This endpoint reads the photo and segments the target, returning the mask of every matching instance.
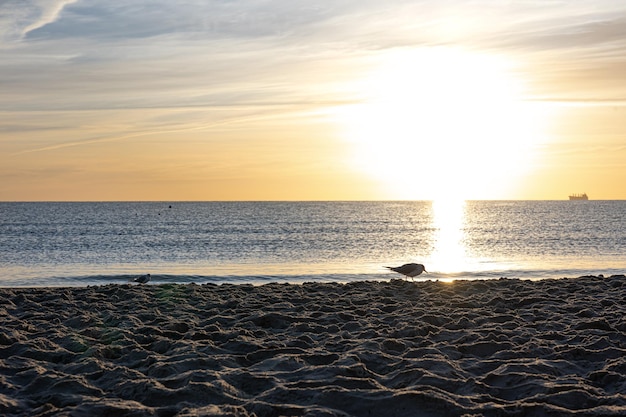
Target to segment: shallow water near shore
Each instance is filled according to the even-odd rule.
[[[384,268],[410,262],[425,263],[429,272],[417,279],[487,279],[503,277],[534,279],[623,274],[626,268],[626,201],[475,201],[419,202],[224,202],[76,203],[0,203],[0,286],[80,286],[127,282],[137,275],[151,272],[154,283],[195,283],[342,282],[365,280],[387,280],[395,275]]]

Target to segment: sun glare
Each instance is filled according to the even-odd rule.
[[[465,201],[451,198],[449,199],[440,199],[432,202],[433,220],[433,225],[436,231],[436,237],[435,250],[427,261],[432,270],[445,273],[457,272],[469,270],[468,266],[469,264],[464,243]]]
[[[363,80],[359,88],[366,97],[362,102],[337,109],[335,115],[341,127],[343,137],[354,146],[354,163],[358,169],[384,184],[388,198],[437,200],[450,198],[473,199],[487,199],[505,195],[517,176],[528,166],[533,146],[539,138],[538,117],[532,110],[531,104],[523,101],[523,84],[513,74],[512,65],[502,58],[442,47],[393,51],[381,57],[379,65]]]

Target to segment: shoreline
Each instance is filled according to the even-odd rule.
[[[459,280],[451,282],[398,280],[337,283],[202,284],[112,285],[81,287],[0,288],[0,367],[0,413],[12,416],[68,414],[77,415],[220,415],[243,416],[313,415],[317,416],[406,415],[599,415],[614,416],[626,414],[626,302],[626,276],[601,277],[593,276],[532,281],[523,279]]]
[[[31,276],[19,278],[0,277],[0,289],[20,288],[25,289],[45,288],[56,289],[114,285],[134,284],[133,279],[151,270],[152,279],[149,285],[242,285],[251,284],[257,286],[273,283],[300,285],[311,282],[322,283],[350,283],[368,281],[387,282],[394,279],[401,279],[401,275],[391,271],[358,273],[349,272],[273,274],[269,273],[241,275],[220,274],[204,275],[196,273],[185,273],[175,274],[156,271],[152,268],[142,268],[132,273],[71,275],[67,274],[60,276]],[[552,271],[523,270],[507,271],[503,270],[450,273],[429,272],[414,279],[414,282],[440,281],[444,282],[494,280],[504,279],[537,281],[544,280],[574,279],[588,277],[610,278],[615,277],[623,277],[623,268],[613,266],[600,269],[595,269],[556,272]]]

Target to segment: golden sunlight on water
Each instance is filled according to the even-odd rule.
[[[433,220],[433,226],[435,230],[435,248],[426,264],[429,271],[448,274],[470,270],[471,260],[468,258],[464,240],[465,211],[466,205],[465,201],[456,199],[440,199],[432,202]]]
[[[431,206],[432,214],[432,226],[434,230],[434,249],[424,261],[428,271],[434,273],[430,278],[445,279],[462,276],[467,272],[497,271],[522,267],[511,259],[505,261],[501,259],[495,259],[469,246],[471,229],[469,226],[470,222],[470,216],[476,215],[472,203],[459,198],[441,198],[433,201]]]

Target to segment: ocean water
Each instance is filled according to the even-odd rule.
[[[154,283],[252,283],[279,282],[381,280],[401,277],[383,268],[410,262],[424,263],[428,272],[416,279],[485,279],[502,277],[535,279],[620,274],[626,273],[626,201],[474,201],[418,202],[185,202],[89,203],[0,203],[0,286],[76,286],[124,283],[141,274],[151,273]]]

